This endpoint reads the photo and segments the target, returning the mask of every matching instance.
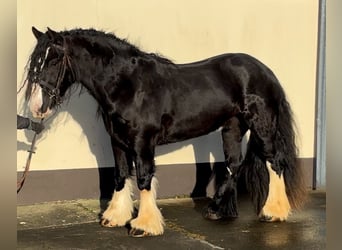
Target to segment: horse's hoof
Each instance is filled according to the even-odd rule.
[[[282,220],[278,217],[270,216],[266,215],[262,215],[259,219],[259,221],[264,222],[279,222]]]
[[[104,227],[108,227],[108,223],[109,225],[110,221],[106,219],[101,219],[100,223],[102,227],[103,226]]]
[[[129,236],[135,237],[138,238],[150,236],[154,236],[152,234],[140,229],[132,228],[129,231]]]
[[[204,209],[203,216],[205,219],[214,220],[219,220],[223,218],[221,214],[215,211],[210,208],[207,208],[205,211]]]
[[[100,226],[107,227],[115,227],[118,225],[115,225],[111,224],[111,221],[107,219],[101,219],[100,224],[102,225]]]

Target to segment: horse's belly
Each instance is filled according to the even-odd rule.
[[[164,128],[158,137],[157,142],[158,145],[166,144],[171,143],[178,142],[197,137],[205,135],[218,129],[221,127],[226,119],[210,117],[207,119],[201,119],[196,121],[192,120],[181,122],[177,122],[168,128]]]

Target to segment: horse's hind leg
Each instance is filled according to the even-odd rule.
[[[266,107],[264,101],[260,98],[253,98],[249,104],[249,110],[254,112],[246,113],[249,120],[247,121],[251,123],[251,135],[244,165],[247,170],[247,186],[252,195],[253,201],[260,219],[264,221],[283,221],[287,219],[291,209],[289,201],[287,196],[284,178],[284,170],[282,164],[288,164],[275,159],[277,154],[285,154],[276,147],[277,135],[277,127],[276,118],[272,114],[272,109]]]
[[[250,173],[248,183],[254,202],[255,203],[260,220],[265,221],[283,221],[287,219],[291,209],[289,201],[287,196],[283,172],[280,168],[274,161],[274,153],[272,149],[273,142],[269,136],[263,138],[259,133],[257,141],[259,142],[250,148],[255,152],[248,155],[254,155],[252,160],[248,159],[250,166],[255,169],[249,169]],[[257,130],[254,129],[251,133],[256,137]],[[253,185],[253,183],[259,183],[259,185]],[[246,155],[246,159],[250,157]]]
[[[222,132],[223,148],[225,159],[225,165],[221,168],[216,170],[216,192],[213,198],[213,202],[208,207],[205,217],[214,220],[227,217],[238,217],[237,204],[237,179],[238,169],[241,164],[242,160],[241,143],[243,136],[247,130],[247,127],[245,123],[237,117],[233,117],[223,125]]]
[[[211,179],[212,175],[212,170],[210,164],[211,163],[196,163],[196,182],[192,192],[191,193],[191,198],[197,199],[195,198],[201,198],[206,197],[207,193],[206,190],[209,183]],[[195,151],[197,150],[195,149],[194,149]]]
[[[101,223],[102,226],[109,227],[124,226],[132,217],[134,209],[132,195],[133,188],[131,179],[129,178],[132,167],[132,161],[130,157],[123,151],[119,148],[112,144],[113,152],[115,159],[115,184],[116,188],[112,198],[102,216]]]

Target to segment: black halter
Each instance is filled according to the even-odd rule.
[[[71,68],[71,60],[69,56],[67,54],[65,48],[59,45],[53,45],[54,47],[63,51],[63,56],[59,72],[57,77],[57,81],[55,86],[52,84],[43,80],[39,80],[39,85],[46,91],[49,96],[50,102],[49,107],[50,105],[52,100],[54,99],[57,105],[60,105],[62,102],[62,98],[60,95],[60,89],[59,89],[64,78],[67,67]]]
[[[55,87],[51,84],[48,83],[48,82],[41,80],[39,84],[41,86],[45,88],[43,88],[49,96],[50,100],[56,99],[55,100],[57,105],[61,104],[62,102],[62,97],[61,99],[59,88],[58,88],[60,84],[57,83],[56,87]]]

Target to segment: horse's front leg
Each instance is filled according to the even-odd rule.
[[[130,223],[131,227],[129,234],[134,237],[152,236],[159,235],[163,234],[164,230],[164,222],[163,217],[160,211],[157,206],[156,201],[156,191],[158,183],[156,178],[154,175],[155,171],[154,158],[154,146],[152,142],[150,142],[154,140],[149,140],[147,136],[143,136],[137,140],[136,145],[136,174],[138,187],[140,191],[140,201],[138,214],[137,218],[133,219]]]
[[[133,188],[131,179],[129,178],[131,174],[132,168],[132,160],[129,154],[126,153],[116,146],[112,140],[112,147],[115,160],[115,190],[112,199],[109,203],[107,208],[102,216],[101,225],[106,227],[110,227],[123,226],[131,219],[134,209],[132,197],[133,192]]]

